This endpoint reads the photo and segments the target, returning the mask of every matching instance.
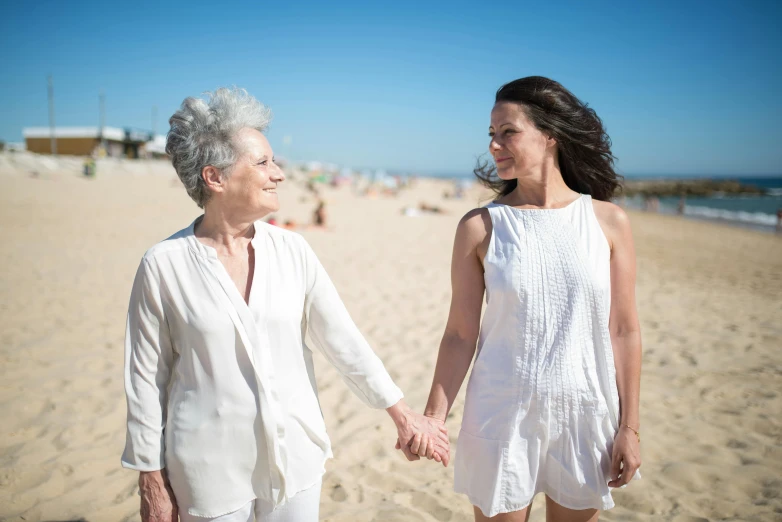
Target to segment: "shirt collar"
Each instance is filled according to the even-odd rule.
[[[218,259],[217,254],[215,249],[202,243],[195,235],[194,231],[196,226],[203,218],[203,214],[195,219],[189,226],[186,231],[186,236],[191,247],[199,254],[207,258]],[[263,226],[263,222],[257,221],[253,223],[253,236],[250,243],[252,244],[254,249],[256,249],[259,243],[262,233],[259,233],[259,229]]]

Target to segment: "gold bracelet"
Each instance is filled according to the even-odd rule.
[[[626,427],[636,434],[639,444],[641,442],[639,429],[638,431],[627,424],[623,424],[622,426]]]

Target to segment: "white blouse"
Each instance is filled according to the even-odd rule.
[[[122,466],[141,471],[166,470],[178,503],[194,516],[213,517],[234,511],[255,498],[278,505],[316,483],[324,472],[324,461],[333,455],[318,400],[311,349],[303,342],[308,329],[313,342],[340,373],[352,391],[371,408],[388,408],[404,397],[349,316],[330,279],[311,248],[300,235],[259,221],[254,228],[255,269],[248,305],[213,250],[196,239],[194,232],[196,222],[150,249],[142,259],[131,293],[125,342],[125,384],[128,408],[126,445],[122,458]]]

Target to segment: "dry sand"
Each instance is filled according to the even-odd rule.
[[[25,154],[0,154],[0,252],[3,262],[0,287],[0,521],[139,521],[136,473],[120,468],[125,412],[122,379],[124,321],[129,290],[140,257],[148,247],[189,223],[199,213],[166,164],[152,162],[102,161],[94,181],[80,178],[81,160],[53,160]],[[643,479],[614,494],[618,506],[601,517],[608,521],[782,521],[782,238],[741,229],[662,216],[631,213],[639,264],[638,298],[645,348],[642,389]],[[416,409],[424,407],[449,302],[449,261],[455,225],[462,213],[479,203],[477,193],[462,201],[442,201],[443,183],[423,181],[397,198],[357,198],[349,188],[324,190],[332,230],[302,230],[325,265],[355,320]],[[367,409],[354,397],[324,360],[318,357],[320,395],[335,454],[324,480],[320,519],[331,521],[470,521],[473,511],[465,497],[453,493],[453,471],[429,462],[408,463],[394,448],[394,427],[384,412]],[[308,222],[315,199],[292,180],[281,188],[282,217]],[[423,201],[446,208],[446,215],[401,216],[401,207]],[[454,445],[461,418],[462,394],[448,423]],[[532,521],[544,521],[541,497],[533,505]]]

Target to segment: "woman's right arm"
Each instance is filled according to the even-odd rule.
[[[138,482],[141,499],[141,504],[140,513],[142,522],[179,522],[178,508],[173,491],[170,486],[165,469],[157,471],[140,472]]]
[[[426,409],[425,415],[445,421],[468,370],[475,353],[480,327],[480,317],[485,289],[483,264],[482,260],[486,253],[491,235],[491,220],[487,209],[474,209],[464,216],[458,225],[454,243],[451,270],[452,295],[449,316],[440,347],[432,385]]]
[[[145,258],[141,263],[136,275],[131,293],[127,320],[125,344],[125,387],[127,402],[127,426],[126,445],[122,457],[122,466],[139,471],[139,492],[141,496],[141,513],[143,522],[175,522],[178,518],[176,502],[165,472],[165,460],[164,431],[166,419],[167,390],[174,358],[169,329],[165,316],[160,291],[160,275],[154,264]]]

